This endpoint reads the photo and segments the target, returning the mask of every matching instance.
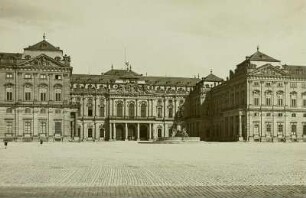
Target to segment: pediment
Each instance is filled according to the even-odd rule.
[[[34,68],[32,67],[38,68],[42,68],[46,69],[47,68],[54,69],[58,68],[58,69],[67,67],[67,66],[56,60],[44,54],[42,54],[40,55],[33,58],[34,59],[27,60],[23,62],[18,65],[19,67],[28,68]]]
[[[263,76],[287,76],[288,74],[282,70],[276,67],[269,64],[265,65],[264,65],[251,72],[250,75]]]

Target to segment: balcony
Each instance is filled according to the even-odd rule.
[[[136,116],[109,116],[109,119],[116,120],[155,120],[155,116],[148,116],[144,117]]]

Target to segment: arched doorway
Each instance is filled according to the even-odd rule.
[[[93,129],[92,128],[88,128],[88,138],[92,138],[93,136]]]
[[[162,129],[160,128],[158,128],[158,137],[162,137]]]
[[[125,139],[124,134],[123,126],[120,124],[118,125],[116,125],[116,140],[124,140]]]
[[[148,127],[145,125],[141,125],[140,128],[140,140],[148,140]]]
[[[129,125],[128,128],[128,140],[136,140],[137,134],[136,133],[136,129],[134,125]]]

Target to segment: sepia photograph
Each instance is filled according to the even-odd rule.
[[[50,0],[0,0],[0,198],[218,198],[275,198],[306,198],[306,0]]]

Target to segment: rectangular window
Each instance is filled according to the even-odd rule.
[[[40,77],[40,79],[46,79],[47,77],[47,75],[45,74],[41,74]]]
[[[41,101],[46,101],[46,93],[41,93],[40,96]]]
[[[11,122],[7,122],[6,125],[6,133],[12,134],[13,132],[13,123]]]
[[[169,118],[172,118],[173,116],[173,108],[169,108],[168,112],[169,110]]]
[[[306,107],[306,99],[303,99],[303,107]]]
[[[45,121],[41,121],[40,124],[40,133],[45,134],[46,134],[46,122]]]
[[[157,109],[157,114],[158,118],[161,118],[162,116],[162,108],[160,107],[158,108]]]
[[[304,124],[303,127],[303,135],[306,136],[306,124]]]
[[[90,106],[88,109],[88,116],[93,116],[93,110]]]
[[[24,124],[24,133],[26,134],[30,134],[31,132],[31,123],[33,122],[29,121],[25,121]]]
[[[291,99],[291,107],[296,107],[296,99]]]
[[[61,101],[61,93],[57,93],[55,94],[56,98],[56,101]]]
[[[278,123],[278,133],[281,134],[283,133],[283,124],[282,123]]]
[[[296,124],[292,124],[291,127],[291,131],[292,135],[296,135],[297,128]]]
[[[277,85],[279,86],[277,87],[283,87],[283,83],[281,82],[280,81]]]
[[[284,99],[280,98],[278,100],[278,106],[283,106],[283,100]]]
[[[55,79],[57,80],[61,80],[62,78],[62,76],[60,75],[55,75]]]
[[[7,73],[6,75],[6,79],[13,79],[13,74],[11,73]]]
[[[6,96],[7,101],[12,101],[13,99],[13,93],[11,91],[7,91]]]
[[[62,133],[62,123],[60,122],[55,122],[55,134],[57,134],[61,135]]]
[[[278,117],[282,117],[284,115],[282,113],[278,113]]]
[[[254,86],[257,86],[255,87],[259,86],[259,82],[254,82]]]
[[[259,98],[254,98],[254,105],[257,106],[259,105]]]
[[[25,92],[25,101],[30,101],[31,99],[31,93],[29,92]]]
[[[290,83],[290,88],[297,88],[297,83]]]
[[[105,108],[104,107],[100,107],[100,117],[105,117]]]
[[[271,135],[272,128],[271,123],[266,123],[266,130],[267,134]]]
[[[270,87],[271,85],[270,81],[269,83],[268,81],[266,84],[266,87]]]
[[[24,77],[26,79],[31,79],[32,78],[31,74],[25,74]]]
[[[266,104],[267,106],[271,106],[271,98],[266,98]]]

